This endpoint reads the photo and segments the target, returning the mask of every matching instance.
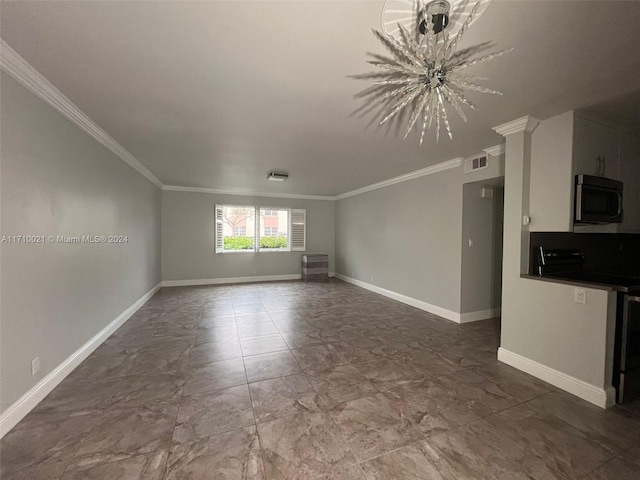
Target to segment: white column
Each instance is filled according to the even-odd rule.
[[[526,116],[493,128],[496,132],[505,137],[506,141],[505,160],[505,180],[503,254],[503,299],[506,293],[504,286],[508,286],[509,280],[528,272],[529,244],[529,226],[524,224],[523,219],[529,215],[529,183],[531,152],[531,134],[540,121],[530,116]]]

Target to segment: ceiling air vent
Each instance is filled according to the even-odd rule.
[[[482,156],[480,157],[473,158],[465,160],[465,173],[467,173],[488,167],[487,156]]]
[[[268,180],[272,181],[281,182],[285,181],[289,178],[287,173],[277,172],[270,172],[268,176]]]

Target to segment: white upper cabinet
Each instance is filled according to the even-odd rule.
[[[622,181],[624,185],[623,198],[623,207],[624,215],[623,222],[620,226],[619,231],[636,233],[640,232],[640,137],[635,136],[624,132],[621,136],[619,170],[617,178]]]
[[[574,128],[573,169],[575,174],[597,175],[615,179],[619,179],[619,171],[620,131],[612,127],[576,115],[574,121]]]
[[[574,113],[572,111],[541,121],[532,134],[531,145],[530,184],[529,199],[530,231],[547,232],[565,232],[572,231],[573,225],[573,199],[574,191],[572,162]]]

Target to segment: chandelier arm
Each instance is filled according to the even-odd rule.
[[[377,65],[375,62],[378,62],[386,64],[395,65],[403,65],[409,68],[416,68],[422,65],[416,65],[415,61],[409,63],[399,58],[392,59],[379,54],[372,53],[367,51],[367,55],[373,58],[375,60],[368,60],[367,63]]]
[[[409,53],[404,46],[392,37],[376,30],[373,30],[374,34],[392,54],[399,59],[403,59],[408,61],[414,64],[414,61],[411,57],[410,51]]]
[[[426,46],[427,54],[427,59],[434,59],[435,57],[437,39],[437,35],[427,23],[425,34],[426,41],[423,42]]]
[[[399,73],[411,73],[417,75],[424,73],[424,67],[418,68],[413,66],[397,65],[391,65],[383,63],[376,63],[371,61],[367,63],[369,63],[384,69],[390,72]]]
[[[440,88],[437,88],[438,100],[439,105],[441,110],[441,115],[447,131],[449,138],[452,139],[452,135],[450,126],[446,110],[445,101],[441,92]]]
[[[363,90],[354,95],[355,98],[365,98],[374,95],[386,96],[387,92],[398,90],[404,87],[400,87],[394,88],[390,86],[377,85],[373,85]]]
[[[368,73],[352,75],[347,76],[347,78],[349,78],[359,80],[369,80],[373,78],[387,78],[391,75],[390,74],[389,72],[368,72]]]
[[[437,102],[437,98],[435,95],[434,98],[436,98],[436,111],[435,116],[436,114],[436,142],[439,142],[440,126],[440,117],[439,106]]]
[[[403,139],[406,139],[409,134],[413,128],[416,122],[425,106],[426,102],[428,98],[429,92],[424,92],[429,87],[423,86],[423,95],[421,99],[418,102],[410,119]]]
[[[460,40],[469,27],[471,23],[474,19],[482,3],[486,1],[487,3],[491,0],[480,0],[473,6],[472,10],[452,41],[448,45],[445,57],[449,57],[449,55],[453,53],[457,49],[457,45]]]
[[[350,116],[357,116],[359,119],[367,115],[371,112],[376,109],[382,109],[386,107],[390,103],[394,100],[392,96],[384,99],[380,98],[374,99],[374,101],[367,103],[365,103],[350,114]],[[381,111],[379,117],[382,113]]]
[[[419,88],[415,88],[415,89],[411,94],[407,93],[405,98],[392,107],[393,108],[392,112],[383,119],[379,124],[382,125],[395,116],[399,112],[407,106],[409,102],[413,100],[417,95]]]
[[[373,126],[375,124],[377,128],[380,128],[379,119],[383,118],[394,98],[390,98],[375,107],[375,111],[372,116],[371,120],[367,123],[366,128]],[[390,125],[390,121],[386,126]]]
[[[376,85],[399,85],[406,84],[408,83],[407,79],[398,78],[396,79],[383,80],[372,82]]]
[[[463,87],[469,90],[478,91],[476,92],[498,95],[503,95],[501,92],[484,87],[459,79],[455,79],[454,82]]]
[[[400,31],[401,38],[407,47],[410,49],[411,53],[415,58],[424,60],[424,56],[420,50],[420,45],[412,39],[411,39],[408,31],[405,27],[400,24],[398,24]]]
[[[423,119],[421,131],[420,136],[420,146],[422,146],[423,141],[426,128],[428,113],[428,103],[424,111],[423,115]]]
[[[474,59],[454,65],[449,68],[449,72],[453,72],[467,68],[471,66],[486,62],[503,55],[512,52],[514,48],[509,48],[494,52],[490,53]]]
[[[449,101],[453,106],[456,111],[460,116],[464,122],[467,122],[467,117],[462,108],[458,99],[459,95],[452,90],[448,85],[444,86],[446,93],[447,91]]]
[[[365,104],[361,107],[353,112],[352,115],[359,114],[360,117],[364,115],[378,107],[382,108],[386,106],[395,100],[395,96],[403,92],[400,91],[406,91],[408,87],[404,87],[403,89],[397,89],[389,92],[374,99],[369,104]]]

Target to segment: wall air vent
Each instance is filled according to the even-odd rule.
[[[470,158],[465,161],[465,173],[467,173],[485,168],[487,168],[488,164],[487,157],[485,156],[479,156],[481,157]]]

